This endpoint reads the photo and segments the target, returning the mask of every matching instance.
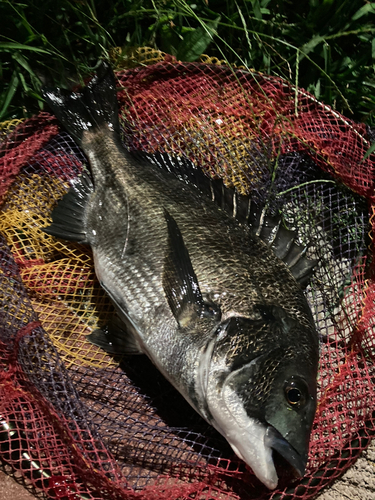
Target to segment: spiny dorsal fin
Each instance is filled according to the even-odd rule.
[[[75,180],[68,192],[59,202],[52,212],[52,219],[53,221],[51,225],[43,229],[44,232],[53,236],[81,243],[87,243],[87,238],[84,226],[84,214],[86,205],[90,196],[94,190],[94,186],[88,173],[83,172],[81,176]]]
[[[302,286],[306,286],[311,276],[312,270],[318,261],[307,259],[306,254],[308,246],[299,246],[295,241],[297,234],[289,230],[283,225],[281,217],[273,217],[267,214],[266,208],[258,205],[248,196],[241,195],[234,189],[226,187],[221,179],[210,179],[187,158],[175,157],[165,153],[152,154],[140,152],[133,152],[135,157],[152,163],[176,176],[181,181],[193,186],[219,206],[225,212],[242,224],[250,225],[252,235],[260,238],[272,249],[276,256],[285,262],[295,278]]]
[[[220,196],[221,203],[220,204],[221,208],[241,223],[250,225],[251,230],[251,234],[258,237],[263,241],[271,248],[275,255],[287,265],[295,279],[304,287],[308,284],[313,268],[317,265],[317,260],[309,260],[306,255],[309,245],[303,246],[296,243],[297,233],[286,228],[283,224],[282,217],[268,215],[266,208],[260,206],[253,202],[250,198],[239,194],[234,190],[229,190],[222,183],[222,189],[233,193],[232,198],[232,203],[228,204],[229,196],[224,197]],[[221,194],[218,188],[215,192]]]
[[[267,215],[265,209],[257,211],[253,207],[253,214],[257,213],[256,221],[252,220],[249,221],[252,228],[252,233],[260,237],[272,250],[278,258],[285,263],[298,283],[303,287],[306,287],[311,277],[312,272],[318,261],[308,259],[306,255],[309,245],[298,245],[295,241],[297,236],[296,232],[289,230],[283,225],[281,217],[274,217]]]

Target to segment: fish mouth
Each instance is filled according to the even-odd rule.
[[[306,454],[302,455],[296,451],[294,447],[282,436],[280,432],[276,430],[272,425],[268,425],[265,437],[265,444],[277,452],[293,467],[300,477],[304,475],[308,458]]]

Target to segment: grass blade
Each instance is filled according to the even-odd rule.
[[[6,113],[15,93],[18,87],[19,83],[19,78],[17,72],[18,71],[14,71],[8,86],[8,90],[7,90],[2,108],[0,112],[0,121]]]
[[[42,49],[38,47],[23,44],[15,42],[0,42],[0,50],[25,50],[42,53],[46,54],[50,54],[49,50]]]
[[[187,33],[178,48],[177,54],[176,56],[178,60],[185,61],[195,61],[205,51],[215,35],[220,17],[219,17],[212,23],[207,23],[207,29],[202,28],[204,27],[199,27]]]

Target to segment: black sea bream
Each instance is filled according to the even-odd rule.
[[[161,155],[146,159],[126,151],[120,141],[115,79],[111,70],[103,63],[97,75],[80,94],[61,90],[45,90],[45,99],[58,118],[82,148],[90,162],[93,181],[85,173],[78,179],[52,213],[53,223],[44,230],[51,235],[88,244],[92,247],[97,277],[116,307],[118,317],[106,331],[94,331],[91,340],[109,351],[130,354],[145,353],[199,414],[225,437],[236,454],[249,465],[259,479],[270,489],[276,488],[278,480],[273,457],[273,449],[282,455],[300,475],[304,473],[311,429],[316,407],[316,382],[319,350],[317,334],[311,312],[299,282],[305,279],[313,264],[302,256],[302,249],[294,244],[289,231],[266,220],[262,231],[267,233],[267,245],[256,233],[260,223],[249,201],[209,180],[188,161]],[[221,192],[221,206],[232,196],[232,215],[216,203]]]

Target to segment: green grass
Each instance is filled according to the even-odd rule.
[[[174,55],[181,60],[194,60],[204,53],[269,74],[281,76],[314,94],[317,98],[351,118],[375,125],[375,3],[358,0],[312,0],[308,2],[279,0],[199,0],[192,2],[177,0],[43,0],[20,1],[0,0],[0,120],[32,115],[44,106],[39,91],[43,84],[68,87],[78,82],[93,71],[99,57],[107,57],[110,50],[116,46],[127,48],[139,46],[150,46]]]

